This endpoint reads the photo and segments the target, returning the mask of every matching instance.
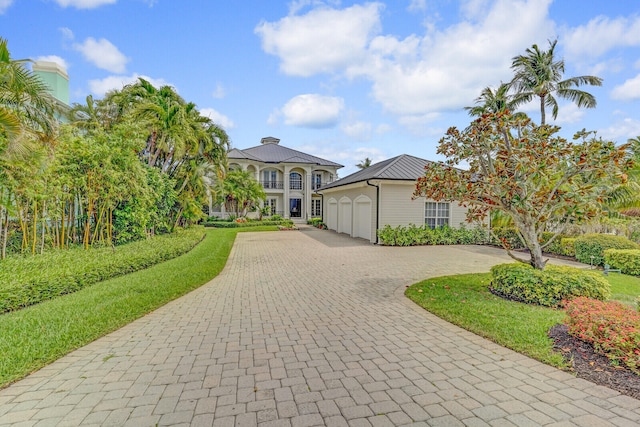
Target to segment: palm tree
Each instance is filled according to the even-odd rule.
[[[505,112],[506,111],[513,111],[515,107],[512,100],[513,96],[508,94],[511,85],[502,82],[499,87],[495,90],[491,87],[485,87],[482,91],[479,97],[473,101],[478,105],[465,107],[463,108],[468,111],[470,116],[481,116],[485,114]]]
[[[6,146],[3,151],[5,155],[16,152],[26,152],[30,150],[24,145],[34,138],[42,142],[50,142],[53,137],[57,122],[55,117],[58,107],[46,84],[28,69],[24,66],[29,60],[12,60],[5,39],[0,38],[0,138],[6,138]]]
[[[372,162],[373,161],[369,158],[367,156],[364,160],[357,164],[355,166],[362,170],[367,168],[371,166]]]
[[[546,121],[546,107],[552,107],[552,117],[556,120],[558,112],[558,104],[554,94],[559,97],[576,103],[578,107],[593,108],[597,105],[595,97],[589,93],[575,88],[584,85],[602,86],[602,79],[594,76],[579,76],[562,80],[565,69],[564,59],[558,60],[555,56],[556,39],[553,42],[549,41],[549,50],[543,52],[536,44],[526,50],[526,54],[514,57],[511,67],[515,73],[510,85],[516,91],[511,103],[516,107],[529,102],[538,97],[540,101],[541,121],[542,126]]]

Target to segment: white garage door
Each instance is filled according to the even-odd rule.
[[[335,199],[331,199],[328,203],[327,215],[326,222],[328,229],[332,230],[337,231],[338,208],[338,204]]]
[[[352,205],[351,201],[347,198],[340,200],[339,204],[338,227],[338,232],[343,233],[350,235],[352,230],[351,226],[352,220]]]
[[[354,237],[359,237],[371,241],[371,200],[364,200],[362,201],[356,201],[356,208],[354,214],[355,214],[354,227]]]

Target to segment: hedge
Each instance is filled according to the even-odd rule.
[[[604,251],[605,263],[609,265],[613,269],[619,269],[622,273],[636,276],[640,276],[640,250],[636,249],[608,249]]]
[[[240,222],[234,221],[208,221],[204,223],[204,227],[223,228],[232,228],[253,227],[257,225],[263,225],[267,226],[276,225],[274,226],[280,225],[289,226],[293,224],[293,221],[289,220],[264,220],[260,221],[244,221]]]
[[[608,249],[640,249],[640,245],[622,236],[602,234],[586,234],[576,238],[575,243],[575,257],[580,262],[597,266],[603,266],[605,262],[604,257],[604,251]]]
[[[87,250],[80,248],[54,251],[39,255],[10,257],[0,262],[0,313],[16,310],[59,296],[77,291],[85,287],[107,279],[140,270],[186,253],[198,244],[204,237],[204,230],[200,226],[167,235],[159,235],[150,239],[113,247],[94,248]]]
[[[469,229],[462,227],[458,228],[444,227],[440,227],[432,229],[425,225],[419,227],[411,223],[408,227],[400,226],[393,228],[388,224],[378,231],[379,244],[389,246],[405,246],[428,245],[476,244],[483,244],[487,242],[488,238],[487,231],[481,227],[477,227]]]
[[[522,263],[499,264],[491,268],[491,281],[490,288],[491,292],[500,296],[517,301],[553,307],[560,305],[563,300],[568,300],[580,296],[585,296],[596,299],[605,300],[610,297],[610,286],[607,280],[599,273],[566,266],[549,265],[543,270],[538,270],[527,264]]]

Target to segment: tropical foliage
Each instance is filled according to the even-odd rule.
[[[266,198],[266,194],[262,186],[248,170],[236,169],[227,173],[220,182],[217,192],[218,196],[224,204],[227,212],[234,212],[236,217],[245,215],[248,211],[258,207],[259,203]]]
[[[590,133],[582,132],[576,135],[576,142],[570,142],[556,135],[560,128],[546,125],[537,126],[528,119],[515,117],[506,112],[481,116],[462,132],[453,126],[441,140],[437,152],[449,159],[444,163],[433,163],[425,166],[425,175],[418,179],[414,196],[424,196],[434,200],[457,201],[469,205],[468,220],[482,220],[493,210],[498,210],[511,218],[521,241],[530,253],[529,263],[537,269],[543,269],[545,265],[541,251],[553,242],[553,237],[541,246],[543,232],[549,231],[560,234],[571,224],[594,218],[601,210],[609,187],[625,180],[625,171],[631,163],[626,146],[618,147],[612,142],[593,137]],[[469,164],[468,170],[460,170],[455,167],[461,163]],[[509,247],[505,242],[504,247],[509,251]]]
[[[42,81],[26,67],[24,61],[14,61],[10,58],[6,42],[0,38],[0,243],[2,259],[10,252],[39,253],[48,248],[67,248],[74,245],[91,246],[120,244],[196,223],[204,217],[203,206],[208,203],[211,192],[226,168],[226,156],[229,140],[225,131],[199,112],[194,104],[185,101],[169,85],[157,88],[144,79],[109,93],[102,99],[86,98],[86,102],[67,108],[68,124],[59,125],[57,118],[61,112]]]

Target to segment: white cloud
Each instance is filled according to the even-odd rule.
[[[64,8],[69,7],[73,7],[79,9],[91,9],[99,7],[103,5],[110,4],[115,4],[117,0],[55,0],[58,5]]]
[[[585,114],[585,110],[580,108],[574,103],[567,103],[569,104],[559,105],[557,120],[554,121],[550,111],[548,108],[546,112],[548,118],[547,121],[558,125],[565,124],[571,124],[580,122],[583,118]],[[540,108],[538,104],[538,110]]]
[[[608,128],[599,130],[598,134],[604,138],[613,140],[624,144],[630,138],[634,138],[640,135],[640,120],[632,118],[625,118],[615,122]]]
[[[12,5],[13,1],[14,0],[0,0],[0,15],[4,14],[7,9]]]
[[[135,73],[130,76],[110,76],[103,79],[90,80],[89,83],[90,90],[94,95],[103,96],[110,90],[117,90],[121,89],[126,85],[134,83],[140,78],[142,78],[150,82],[156,88],[167,85],[172,86],[163,79],[156,79]]]
[[[351,138],[360,141],[367,141],[371,139],[372,133],[372,124],[367,122],[359,121],[356,121],[344,124],[341,128],[344,133]]]
[[[221,99],[225,98],[226,94],[226,91],[222,84],[218,83],[217,82],[216,87],[212,93],[212,97],[216,99]]]
[[[370,3],[362,5],[355,5],[345,9],[339,10],[324,7],[313,10],[302,16],[290,15],[275,23],[261,22],[254,31],[261,36],[263,50],[281,58],[281,70],[289,75],[308,76],[319,73],[329,73],[340,70],[355,61],[358,62],[363,59],[366,46],[371,37],[379,31],[380,15],[383,5],[379,3]]]
[[[597,57],[618,46],[640,46],[640,16],[636,16],[630,17],[620,17],[613,19],[603,16],[599,16],[591,20],[585,25],[570,29],[567,32],[562,38],[566,55],[571,58],[580,59],[587,57]]]
[[[426,0],[411,0],[409,5],[407,9],[411,12],[419,12],[417,11],[423,12],[427,10]]]
[[[209,117],[215,123],[223,128],[227,131],[234,128],[235,126],[234,122],[228,117],[219,112],[214,109],[210,108],[204,108],[200,110],[200,114],[205,117]]]
[[[333,127],[339,120],[340,114],[344,107],[344,102],[343,98],[326,96],[315,94],[302,94],[291,99],[281,108],[281,113],[284,117],[285,124],[294,126],[316,128],[326,128]]]
[[[375,132],[377,133],[375,134],[381,135],[385,134],[391,131],[393,127],[388,124],[384,123],[377,125]]]
[[[74,34],[72,30],[67,27],[60,27],[59,30],[61,33],[65,41],[70,41],[74,40]]]
[[[639,74],[633,78],[627,80],[621,85],[616,87],[612,90],[611,95],[612,99],[619,100],[627,101],[636,99],[640,99],[640,74]]]
[[[125,55],[120,52],[118,48],[106,39],[102,38],[97,40],[89,36],[82,44],[78,43],[74,44],[74,49],[82,53],[85,59],[99,68],[115,73],[122,73],[126,71],[126,64],[129,60]]]
[[[66,70],[68,70],[69,66],[66,61],[62,58],[58,56],[54,55],[50,55],[46,56],[40,56],[34,59],[37,61],[41,61],[52,62],[56,63]]]

